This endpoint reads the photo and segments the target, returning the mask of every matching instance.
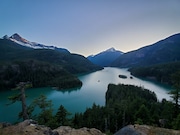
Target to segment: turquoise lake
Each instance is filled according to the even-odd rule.
[[[46,96],[48,100],[52,100],[54,112],[56,112],[60,105],[63,105],[67,110],[73,114],[76,112],[83,112],[87,109],[85,108],[91,107],[93,103],[95,103],[102,106],[105,105],[105,94],[107,90],[107,87],[109,83],[120,84],[118,83],[137,85],[135,86],[140,86],[155,92],[157,96],[160,101],[164,98],[165,98],[170,101],[170,97],[167,93],[171,90],[171,87],[155,82],[145,80],[137,78],[133,76],[133,79],[130,78],[130,72],[129,72],[125,69],[107,67],[102,70],[87,74],[79,76],[79,79],[83,82],[83,86],[81,88],[71,89],[66,90],[62,91],[51,88],[35,88],[26,90],[27,100],[27,104],[30,104],[34,99],[38,97],[42,94]],[[16,122],[18,118],[18,114],[21,110],[21,106],[20,102],[18,102],[12,105],[7,106],[6,104],[9,103],[8,98],[10,96],[18,92],[19,91],[12,91],[8,90],[10,91],[1,91],[0,94],[0,104],[1,108],[0,115],[0,122]],[[127,77],[127,79],[125,79],[119,78],[119,74],[128,76]]]

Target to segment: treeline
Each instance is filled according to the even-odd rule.
[[[173,63],[164,64],[160,64],[152,66],[145,67],[141,67],[131,68],[128,70],[130,71],[132,75],[139,77],[147,78],[152,79],[154,79],[162,83],[164,83],[172,85],[173,83],[171,79],[171,75],[176,72],[180,69],[180,62],[171,62]]]
[[[86,127],[91,128],[95,128],[99,129],[104,132],[109,133],[114,133],[123,127],[129,124],[144,124],[163,127],[168,128],[180,129],[180,113],[179,106],[177,109],[175,103],[168,101],[164,99],[160,102],[158,101],[155,93],[141,87],[131,85],[127,85],[119,84],[120,85],[109,84],[108,89],[106,93],[106,106],[101,106],[93,104],[92,108],[87,108],[84,113],[76,113],[73,117],[69,117],[70,114],[61,104],[57,112],[58,113],[53,114],[53,107],[50,100],[49,102],[44,96],[39,97],[33,102],[28,106],[28,110],[29,118],[36,120],[41,124],[51,127],[53,129],[58,127],[67,125],[76,128]],[[32,115],[34,110],[38,106],[42,111],[37,115]],[[175,95],[177,94],[172,94]],[[179,96],[178,99],[179,101]]]
[[[75,76],[71,74],[65,70],[59,65],[55,65],[44,62],[42,62],[34,60],[26,60],[24,61],[19,61],[11,62],[7,64],[0,65],[0,90],[6,89],[15,88],[17,83],[22,82],[26,82],[28,81],[32,83],[33,87],[47,87],[45,86],[57,87],[60,89],[70,88],[75,87],[80,87],[82,86],[82,82]]]
[[[100,130],[105,132],[109,131],[113,133],[117,131],[121,128],[129,124],[144,124],[163,127],[168,128],[180,129],[180,118],[179,107],[178,110],[178,114],[175,114],[175,107],[173,103],[164,99],[160,102],[158,101],[155,93],[145,89],[144,88],[131,85],[127,85],[119,84],[120,85],[109,84],[108,89],[106,93],[106,105],[103,107],[93,104],[92,108],[88,108],[84,113],[76,113],[73,119],[73,123],[76,128],[82,127],[84,126],[92,128],[94,127],[100,129]]]
[[[123,127],[124,125],[137,123],[138,124],[146,124],[151,125],[160,126],[159,119],[173,120],[173,104],[170,102],[163,99],[162,102],[158,102],[157,98],[155,93],[141,87],[130,85],[125,85],[121,84],[117,85],[111,84],[108,86],[108,90],[106,94],[106,105],[107,107],[112,109],[115,113],[114,114],[116,122],[115,125],[118,125],[118,127]],[[170,124],[171,123],[167,123],[163,126],[170,128],[172,128]]]

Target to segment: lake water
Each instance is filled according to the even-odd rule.
[[[39,95],[43,94],[48,97],[47,98],[48,100],[52,100],[54,112],[56,112],[60,105],[62,104],[67,110],[73,114],[76,112],[83,112],[85,111],[87,107],[91,107],[93,103],[95,103],[101,105],[105,105],[105,92],[106,94],[108,84],[111,83],[117,84],[121,83],[126,84],[130,84],[143,87],[155,92],[156,93],[159,100],[161,100],[165,97],[168,101],[170,98],[168,94],[167,93],[172,89],[169,87],[156,82],[153,82],[133,77],[133,79],[130,78],[130,72],[128,72],[127,69],[112,68],[108,67],[104,69],[103,70],[79,76],[79,79],[83,82],[83,86],[81,88],[71,89],[64,91],[60,91],[55,89],[49,88],[35,88],[26,90],[27,100],[27,104],[30,104],[35,98],[39,97]],[[0,122],[6,122],[4,121],[13,122],[17,121],[17,116],[21,109],[21,105],[20,102],[18,102],[12,105],[8,106],[5,104],[9,103],[8,99],[7,98],[12,95],[18,92],[19,91],[2,91],[4,92],[0,92],[0,104],[1,108],[0,113]],[[123,79],[118,77],[119,74],[128,76],[127,77],[127,79]]]

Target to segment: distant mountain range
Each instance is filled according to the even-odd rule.
[[[2,38],[5,39],[10,40],[20,45],[31,48],[36,49],[49,49],[61,51],[69,53],[69,51],[68,50],[64,48],[60,48],[53,46],[49,46],[34,42],[29,41],[19,35],[19,34],[16,33],[14,34],[13,35],[9,37],[6,35]]]
[[[103,51],[95,55],[88,56],[87,59],[96,65],[103,67],[109,66],[116,67],[126,67],[124,68],[131,67],[148,66],[162,63],[166,63],[171,62],[180,61],[180,33],[171,36],[158,42],[148,46],[143,47],[139,49],[125,53],[122,52],[114,49],[115,48],[111,48],[105,51]],[[62,53],[64,58],[65,53],[67,58],[68,55],[68,63],[75,64],[70,66],[74,66],[73,67],[79,63],[80,62],[70,61],[76,57],[82,58],[83,56],[75,54],[71,54],[68,50],[64,48],[60,48],[53,46],[49,46],[29,41],[20,36],[20,35],[16,33],[9,37],[7,35],[2,38],[1,40],[3,40],[12,41],[12,42],[22,46],[26,51],[29,47],[29,49],[33,49],[35,54],[31,55],[31,57],[40,57],[37,59],[44,59],[46,58],[46,61],[52,62],[62,64],[63,61],[63,65],[66,63],[62,55]],[[58,54],[56,55],[48,55],[51,57],[45,56],[44,52],[49,53]],[[4,56],[8,54],[9,53],[3,54],[5,52],[2,52],[0,60],[4,58]],[[78,70],[76,67],[75,70],[71,67],[72,68],[67,67],[67,69],[71,69],[75,71]],[[13,56],[11,59],[15,59],[17,58]],[[21,49],[16,50],[20,52]],[[11,57],[10,55],[5,58]],[[70,55],[73,58],[69,58]],[[21,52],[23,54],[24,52],[25,51]],[[59,57],[58,61],[57,57]],[[17,57],[19,53],[18,52]],[[35,52],[37,51],[38,53]],[[29,56],[30,58],[30,53]]]
[[[70,53],[67,49],[63,48],[59,48],[54,46],[49,46],[29,41],[19,35],[16,33],[9,37],[7,35],[0,39],[0,79],[2,80],[0,83],[0,88],[12,87],[20,81],[30,81],[34,82],[35,86],[54,86],[58,85],[59,88],[67,88],[82,85],[79,79],[73,74],[85,73],[94,71],[99,70],[106,66],[119,67],[124,68],[149,66],[159,64],[164,64],[172,62],[176,62],[180,61],[180,33],[171,36],[165,39],[151,45],[143,47],[139,49],[125,53],[111,48],[98,54],[89,56],[86,58],[82,55]],[[36,79],[42,75],[45,80],[40,79]],[[33,68],[31,71],[29,67]],[[49,77],[52,80],[48,80]]]
[[[41,87],[50,86],[62,88],[65,88],[81,86],[82,84],[78,78],[74,74],[84,73],[91,72],[102,69],[103,68],[93,64],[88,59],[81,55],[77,54],[71,54],[67,49],[61,48],[57,48],[53,46],[49,47],[38,43],[31,42],[23,38],[19,34],[15,34],[10,37],[4,36],[0,41],[0,81],[1,79],[0,85],[0,89],[7,88],[11,88],[16,86],[14,85],[21,81],[29,81],[33,82],[33,87]]]
[[[165,39],[151,45],[140,48],[140,49],[125,53],[117,58],[111,65],[111,66],[116,67],[121,67],[126,68],[133,67],[148,66],[158,64],[173,62],[180,61],[180,33],[171,36]]]
[[[100,66],[105,67],[109,66],[110,64],[120,56],[124,53],[123,52],[113,49],[115,48],[111,48],[107,50],[99,53],[95,55],[91,55],[86,58],[88,59],[93,63]]]

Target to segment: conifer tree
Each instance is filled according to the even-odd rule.
[[[178,71],[178,72],[172,75],[172,80],[174,89],[169,92],[169,93],[171,96],[171,97],[173,100],[175,104],[175,116],[176,118],[179,112],[179,108],[180,96],[180,71]]]
[[[25,89],[32,87],[32,84],[29,82],[20,82],[15,89],[16,90],[20,90],[20,93],[18,95],[14,95],[8,98],[8,99],[12,101],[12,103],[11,104],[16,102],[17,101],[21,101],[22,105],[22,111],[19,116],[23,118],[23,120],[29,119],[28,110],[27,109],[26,100]]]
[[[69,114],[70,116],[70,113],[65,109],[63,105],[62,104],[59,108],[57,114],[56,112],[56,117],[58,124],[62,126],[63,125],[67,125],[68,123],[68,118],[67,118]]]
[[[52,108],[52,102],[51,100],[47,100],[47,97],[44,95],[40,95],[39,97],[34,100],[32,104],[33,104],[34,108],[37,107],[39,107],[41,110],[40,115],[39,113],[37,120],[38,118],[38,122],[41,124],[45,124],[44,125],[48,124],[49,121],[53,118],[52,111],[53,111]]]

